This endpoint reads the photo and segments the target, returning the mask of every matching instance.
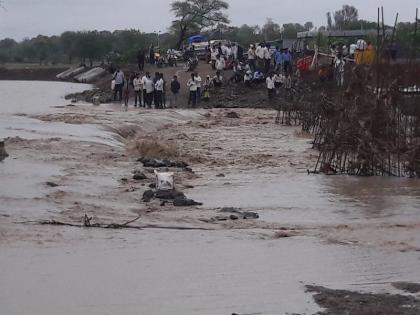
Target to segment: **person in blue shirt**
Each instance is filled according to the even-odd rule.
[[[273,56],[274,58],[275,67],[274,72],[278,72],[281,68],[282,64],[282,53],[278,46],[277,46]]]
[[[288,49],[287,48],[283,50],[282,56],[283,68],[284,74],[290,74],[292,71],[292,57]]]

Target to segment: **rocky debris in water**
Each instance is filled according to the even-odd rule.
[[[241,208],[229,207],[224,207],[219,211],[221,212],[236,213],[241,213],[242,211],[242,209]]]
[[[97,104],[100,103],[109,103],[113,101],[113,95],[112,91],[103,91],[99,89],[94,89],[92,90],[87,90],[80,93],[75,93],[66,95],[65,98],[67,100],[71,100],[72,102],[76,102],[80,101]]]
[[[53,182],[49,181],[45,183],[47,184],[46,185],[50,187],[58,187],[59,185]]]
[[[177,207],[197,206],[199,206],[203,205],[202,203],[194,201],[195,200],[184,198],[178,198],[173,201],[173,205]]]
[[[217,174],[216,177],[223,178],[226,176],[222,173],[219,174]]]
[[[349,314],[368,315],[372,314],[381,315],[409,315],[420,314],[420,300],[410,296],[383,294],[362,293],[343,290],[334,290],[318,286],[307,285],[306,288],[308,292],[314,293],[313,298],[318,305],[326,310],[317,314],[330,315],[340,315]]]
[[[238,119],[240,118],[239,114],[233,111],[232,112],[228,112],[226,115],[227,118]]]
[[[173,205],[177,207],[202,206],[202,203],[186,198],[185,194],[181,192],[174,190],[157,190],[156,192],[152,190],[148,190],[144,192],[142,200],[145,202],[149,202],[155,198],[161,200],[160,206],[165,206],[168,201],[173,201]]]
[[[177,190],[157,190],[155,194],[155,197],[159,199],[168,200],[182,199],[186,198],[185,197],[184,193],[176,191]]]
[[[152,190],[148,190],[143,193],[142,201],[143,200],[145,202],[150,202],[155,196],[155,192]]]
[[[275,232],[275,233],[273,237],[274,239],[287,238],[291,236],[290,234],[285,231],[279,231]]]
[[[6,152],[5,148],[5,144],[4,141],[0,141],[0,161],[2,161],[8,157],[10,155]]]
[[[243,212],[242,214],[242,218],[245,219],[259,219],[259,217],[258,213],[254,212],[246,211],[248,212]]]
[[[142,162],[144,167],[159,168],[167,167],[168,168],[172,167],[177,168],[181,168],[186,169],[189,167],[188,163],[181,161],[172,161],[164,159],[163,160],[155,159],[154,159],[141,158],[136,161]]]
[[[139,181],[147,179],[147,176],[142,172],[138,170],[136,170],[132,173],[134,173],[133,178],[135,180]]]
[[[414,294],[419,293],[420,293],[420,284],[416,283],[402,282],[398,282],[391,284],[396,288],[403,291]]]
[[[243,212],[240,208],[229,207],[225,207],[220,210],[220,212],[235,214],[233,215],[235,215],[242,219],[259,219],[259,217],[258,213],[254,212],[248,211]]]
[[[224,215],[211,217],[210,219],[202,219],[201,221],[208,223],[224,221],[230,221],[228,220],[234,221],[241,220],[254,219],[258,219],[259,217],[257,213],[253,212],[245,212],[239,211],[242,209],[236,208],[231,208],[227,207],[221,209],[220,212],[229,213],[231,214],[229,215]]]

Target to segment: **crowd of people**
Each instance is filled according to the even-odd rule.
[[[134,72],[127,76],[119,69],[117,69],[113,76],[112,87],[114,91],[114,101],[121,101],[127,110],[128,106],[129,100],[132,94],[134,94],[134,107],[152,108],[152,104],[158,109],[167,107],[166,91],[167,89],[167,82],[164,77],[163,73],[156,72],[153,78],[149,72],[145,72],[142,77],[139,72]],[[178,96],[181,86],[176,75],[174,75],[170,83],[170,89],[171,93],[168,102],[169,100],[170,107],[176,107],[177,105]]]
[[[236,44],[218,42],[217,44],[209,45],[209,62],[214,72],[206,75],[204,81],[197,72],[193,70],[185,87],[188,93],[188,105],[194,108],[202,101],[210,100],[211,89],[218,89],[228,82],[240,83],[250,88],[258,86],[265,82],[270,100],[278,93],[279,88],[285,86],[287,82],[291,82],[292,64],[292,56],[288,49],[272,48],[264,42],[257,45],[251,45],[245,54],[243,48]],[[137,57],[139,72],[133,72],[126,76],[120,68],[116,70],[112,79],[112,87],[114,91],[114,101],[121,101],[127,110],[130,97],[134,94],[134,107],[154,108],[161,109],[169,107],[177,107],[179,102],[179,95],[182,88],[180,81],[176,75],[171,78],[169,83],[161,72],[156,72],[153,77],[149,72],[144,72],[145,61],[155,65],[161,56],[156,56],[155,50],[152,45],[149,51],[150,55],[147,59],[144,51],[139,51]],[[175,52],[171,52],[166,54],[174,57]]]

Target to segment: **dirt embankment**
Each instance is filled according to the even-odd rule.
[[[220,88],[210,90],[210,99],[206,101],[203,100],[198,106],[212,108],[236,108],[240,107],[261,108],[277,107],[275,105],[268,103],[265,84],[261,84],[250,87],[245,87],[242,82],[237,84],[229,81],[233,76],[233,71],[229,70],[223,72],[225,84]],[[71,67],[66,65],[54,66],[23,65],[17,66],[6,66],[0,67],[0,80],[20,80],[43,81],[61,81],[55,76]],[[169,96],[170,90],[170,82],[175,74],[177,75],[181,85],[179,101],[179,107],[187,107],[188,95],[187,81],[190,79],[191,72],[186,71],[183,63],[175,67],[167,67],[159,68],[153,65],[147,65],[140,73],[141,77],[146,72],[150,72],[152,77],[158,72],[162,73],[167,83],[167,96]],[[110,88],[110,84],[112,75],[110,70],[92,82],[94,88],[82,92],[67,95],[66,99],[91,103],[94,97],[99,97],[100,103],[109,103],[113,101],[113,93]],[[214,76],[215,72],[208,64],[200,63],[196,70],[204,82],[207,75]],[[126,76],[139,71],[136,65],[132,64],[128,64],[121,67]],[[72,81],[71,77],[64,81]],[[133,94],[130,98],[134,98]]]
[[[322,315],[345,315],[349,314],[368,315],[372,314],[381,315],[409,315],[420,314],[420,300],[412,296],[400,295],[362,293],[343,290],[334,290],[318,286],[307,286],[308,292],[314,293],[314,299],[320,306],[326,309],[326,310],[317,314]]]

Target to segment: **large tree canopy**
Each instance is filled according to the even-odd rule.
[[[280,39],[281,37],[281,29],[280,25],[276,23],[270,18],[268,18],[262,28],[262,33],[264,37],[264,40],[268,41]]]
[[[221,0],[185,0],[183,1],[174,1],[171,5],[171,10],[175,15],[176,19],[172,23],[171,29],[178,33],[179,40],[178,41],[178,47],[180,47],[192,30],[197,31],[214,26],[221,23],[228,23],[229,21],[227,16],[223,11],[229,8],[228,2]]]
[[[342,9],[335,11],[333,17],[334,15],[334,26],[332,26],[331,14],[327,13],[328,26],[331,30],[331,28],[338,29],[345,29],[351,24],[357,21],[358,21],[358,11],[354,6],[348,5],[343,5]]]

